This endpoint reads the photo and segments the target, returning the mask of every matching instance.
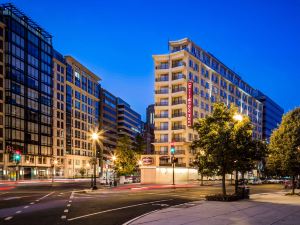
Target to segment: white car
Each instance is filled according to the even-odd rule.
[[[251,178],[248,180],[248,184],[254,184],[252,185],[262,184],[262,181],[258,178]]]

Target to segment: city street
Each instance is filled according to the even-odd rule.
[[[77,182],[75,183],[56,183],[53,187],[49,184],[36,185],[30,184],[15,187],[7,191],[0,192],[0,224],[24,224],[25,220],[27,225],[44,224],[82,224],[89,225],[98,222],[102,224],[122,224],[136,217],[155,210],[189,202],[202,200],[205,195],[221,191],[219,185],[199,187],[183,187],[174,189],[163,186],[153,186],[127,185],[111,189],[102,189],[95,192],[90,192],[82,191],[89,187],[89,182]],[[258,186],[251,186],[251,193],[258,193],[275,192],[282,189],[282,185],[260,185]],[[232,192],[232,186],[227,189]]]

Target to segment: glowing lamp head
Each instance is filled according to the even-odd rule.
[[[91,138],[94,140],[98,140],[99,136],[98,134],[94,132],[93,134],[92,132]]]
[[[243,120],[243,116],[240,114],[235,114],[233,117],[234,120],[239,122]]]
[[[116,160],[116,156],[114,154],[112,157],[112,161],[115,161]]]

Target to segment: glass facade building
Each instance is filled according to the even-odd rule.
[[[121,136],[126,135],[131,138],[134,142],[136,135],[137,135],[141,133],[141,125],[142,127],[141,115],[136,112],[131,108],[129,104],[120,98],[117,99],[118,119],[117,117],[118,125],[118,135]]]
[[[284,111],[282,107],[281,107],[270,98],[266,95],[260,91],[257,91],[257,99],[258,99],[262,102],[263,106],[263,122],[262,127],[263,133],[262,133],[264,141],[265,140],[270,141],[270,137],[272,133],[272,131],[278,127],[281,122]]]
[[[53,54],[52,43],[52,36],[11,4],[5,4],[0,6],[3,22],[5,25],[5,63],[3,67],[5,71],[5,93],[3,94],[5,99],[5,141],[4,145],[5,153],[4,160],[6,161],[5,176],[12,179],[18,175],[26,179],[37,177],[42,178],[46,177],[50,174],[53,141],[52,126],[52,101],[53,93],[52,58]],[[21,152],[23,156],[17,167],[12,160],[12,156],[16,150]]]

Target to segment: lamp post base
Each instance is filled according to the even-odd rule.
[[[93,190],[97,190],[99,188],[96,186],[92,186],[91,190],[92,189]]]

